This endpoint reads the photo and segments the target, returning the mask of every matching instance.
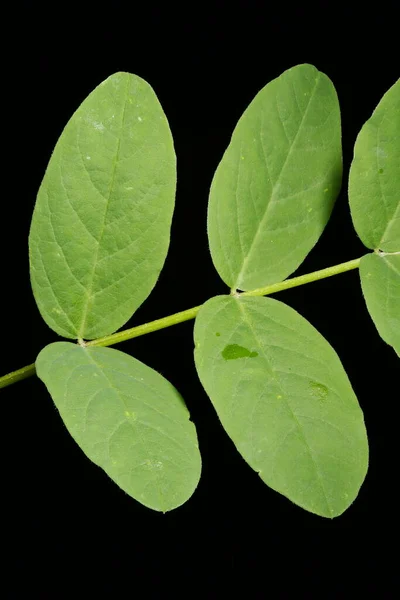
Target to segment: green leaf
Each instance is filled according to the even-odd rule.
[[[359,237],[368,248],[390,252],[400,251],[400,78],[388,91],[383,97],[371,117],[363,126],[357,138],[354,150],[354,156],[349,175],[349,202],[354,226]]]
[[[195,429],[183,400],[175,388],[157,372],[135,359],[119,351],[107,348],[83,347],[66,342],[57,342],[45,347],[40,353],[36,362],[37,373],[48,389],[69,432],[90,460],[101,467],[125,492],[149,508],[165,512],[180,506],[192,495],[198,483],[201,469],[201,461]]]
[[[362,257],[360,264],[360,275],[363,294],[366,302],[367,308],[381,338],[395,349],[396,353],[400,356],[400,253],[397,255],[380,255],[372,253]]]
[[[367,472],[368,460],[368,445],[363,415],[344,369],[335,351],[314,327],[290,307],[272,298],[219,296],[205,303],[198,313],[194,329],[196,367],[201,381],[215,408],[223,426],[245,460],[260,476],[265,483],[304,509],[325,517],[335,517],[345,511],[355,498]]]
[[[176,161],[172,138],[166,117],[152,88],[140,77],[126,73],[116,73],[99,85],[84,101],[67,124],[55,148],[39,191],[32,221],[29,239],[31,281],[34,295],[40,311],[47,324],[63,337],[90,339],[110,334],[122,326],[147,297],[157,281],[168,250],[176,183]]]
[[[208,234],[212,260],[223,281],[233,289],[249,290],[281,281],[295,271],[318,240],[329,218],[341,184],[342,166],[340,112],[336,92],[330,79],[311,65],[305,64],[290,69],[264,87],[256,96],[238,122],[229,145],[217,169],[211,186],[208,213]]]

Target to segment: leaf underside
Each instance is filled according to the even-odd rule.
[[[365,299],[368,311],[377,329],[379,334],[384,341],[393,347],[397,354],[400,356],[400,255],[379,255],[372,253],[362,257],[360,264],[360,275],[363,294]]]
[[[238,122],[229,145],[216,171],[210,190],[208,213],[208,233],[211,256],[216,269],[225,283],[234,289],[248,290],[281,281],[295,271],[315,244],[326,226],[341,184],[342,166],[340,111],[336,92],[330,79],[311,65],[303,64],[288,70],[265,86],[256,96]]]
[[[364,245],[371,249],[380,250],[390,253],[400,251],[400,78],[385,94],[371,117],[363,126],[357,138],[354,149],[354,156],[349,175],[349,200],[353,224]]]
[[[29,239],[30,274],[33,292],[43,318],[52,329],[64,337],[92,339],[111,334],[125,323],[153,289],[167,255],[176,184],[176,159],[168,123],[154,91],[142,78],[127,73],[118,73],[108,78],[89,95],[67,124],[53,152],[37,197]],[[330,518],[341,515],[355,499],[368,469],[368,444],[362,411],[338,356],[326,340],[297,312],[272,298],[219,296],[206,302],[199,311],[194,328],[196,369],[223,425],[241,455],[266,484],[306,510]],[[211,257],[220,276],[232,289],[248,290],[281,281],[296,270],[320,237],[329,218],[341,184],[342,168],[340,113],[336,92],[328,77],[309,64],[291,68],[262,89],[241,117],[211,184],[207,223]],[[48,389],[69,432],[90,460],[101,467],[125,492],[149,508],[165,512],[181,505],[191,496],[200,479],[201,461],[195,428],[179,392],[157,372],[120,351],[61,342],[49,345],[37,356],[36,371]],[[387,93],[357,138],[349,185],[350,206],[356,231],[367,247],[393,252],[400,250],[399,166],[400,162],[400,79]],[[367,307],[382,338],[400,355],[400,256],[374,254],[361,258],[360,276]]]
[[[116,73],[99,85],[84,101],[69,121],[55,147],[39,191],[33,215],[29,239],[30,271],[33,292],[40,311],[47,324],[62,337],[92,339],[113,333],[127,321],[150,293],[157,280],[168,250],[176,184],[176,161],[172,138],[166,117],[152,88],[140,77],[126,73]]]
[[[198,484],[201,470],[201,461],[195,428],[182,398],[175,388],[157,372],[135,359],[122,352],[109,348],[83,347],[67,342],[57,342],[43,348],[36,361],[37,374],[45,384],[69,432],[90,460],[101,467],[125,492],[149,508],[164,512],[174,509],[189,499]]]
[[[338,356],[325,339],[298,313],[284,304],[270,298],[231,297],[219,296],[208,301],[201,308],[196,319],[194,334],[195,344],[195,362],[199,377],[217,412],[223,426],[244,459],[257,472],[266,484],[303,508],[324,517],[335,517],[344,512],[356,497],[367,472],[368,460],[368,444],[362,411]]]

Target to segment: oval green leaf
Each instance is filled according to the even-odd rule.
[[[349,201],[353,223],[359,237],[368,248],[388,252],[395,252],[400,251],[400,78],[388,91],[383,97],[369,120],[365,123],[360,132],[355,143],[354,154],[349,177]]]
[[[187,501],[194,491],[200,478],[201,462],[195,427],[189,419],[189,413],[180,394],[164,377],[139,361],[119,351],[107,348],[83,347],[67,342],[57,342],[45,347],[40,353],[36,362],[37,373],[48,389],[70,434],[91,461],[99,466],[128,494],[147,507],[164,512],[174,509]]]
[[[199,377],[216,410],[222,424],[242,456],[268,486],[279,492],[304,509],[324,517],[335,517],[344,512],[356,497],[367,472],[368,460],[368,444],[362,411],[338,356],[329,344],[313,326],[290,307],[272,298],[240,298],[220,296],[207,301],[197,315],[194,332],[195,346],[195,362]]]
[[[389,255],[372,253],[362,257],[359,268],[362,288],[367,308],[381,338],[395,349],[396,353],[400,356],[400,253],[396,255]]]
[[[229,145],[216,171],[210,190],[208,213],[208,235],[212,260],[223,281],[233,289],[249,290],[281,281],[295,271],[318,240],[329,218],[341,184],[342,164],[340,112],[336,92],[330,79],[311,65],[305,64],[290,69],[264,87],[256,96],[238,122]]]
[[[166,117],[152,87],[140,77],[126,73],[116,73],[99,85],[84,101],[69,121],[57,143],[40,187],[33,215],[29,239],[31,283],[37,304],[46,323],[63,337],[91,339],[110,334],[122,326],[147,297],[156,283],[168,250],[176,184],[176,161],[172,138]]]

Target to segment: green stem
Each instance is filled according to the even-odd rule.
[[[0,378],[0,389],[34,375],[36,372],[35,363],[28,365],[17,370],[9,373],[1,377]]]
[[[241,293],[240,296],[262,296],[267,295],[302,285],[335,275],[358,268],[360,263],[361,258],[356,259],[317,271],[300,276],[253,290]]]
[[[85,343],[86,346],[109,346],[165,328],[187,321],[195,318],[202,305],[194,307],[174,314],[169,316],[97,339]],[[233,294],[237,297],[244,296],[264,296],[325,278],[358,268],[361,258],[353,260],[304,275],[300,276],[250,291]],[[31,364],[4,376],[0,377],[0,388],[5,387],[35,374],[35,364]]]
[[[153,321],[125,330],[87,342],[86,341],[86,346],[108,346],[149,333],[181,323],[188,320],[194,319],[201,307],[201,305]]]

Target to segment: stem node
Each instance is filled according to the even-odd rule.
[[[96,346],[109,346],[165,328],[190,320],[195,318],[201,307],[201,305],[147,323],[94,340],[86,342],[79,337],[78,344],[83,347]],[[230,294],[235,297],[246,296],[263,296],[315,281],[345,272],[359,267],[361,258],[353,260],[304,275],[300,276],[253,290],[239,293],[236,289],[231,289]],[[0,388],[5,387],[35,374],[35,365],[34,363],[0,377]]]

